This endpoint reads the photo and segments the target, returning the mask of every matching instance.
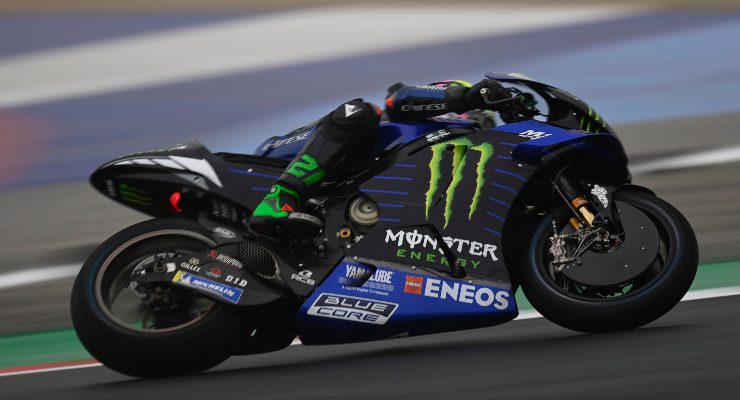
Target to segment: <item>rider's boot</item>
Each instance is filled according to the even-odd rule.
[[[322,225],[321,220],[314,216],[305,213],[299,212],[301,204],[301,197],[298,192],[290,188],[287,184],[278,182],[270,188],[270,192],[258,205],[255,209],[250,220],[250,227],[258,233],[269,234],[273,234],[288,233],[298,235],[311,235],[316,233],[321,229]]]

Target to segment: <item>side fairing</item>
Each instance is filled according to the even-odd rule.
[[[419,140],[411,155],[399,157],[383,172],[361,185],[360,190],[378,203],[382,217],[376,227],[354,246],[347,256],[316,289],[300,309],[298,317],[301,339],[308,344],[370,340],[490,326],[512,320],[517,314],[509,277],[504,261],[502,245],[503,226],[517,195],[534,171],[512,161],[511,150],[527,138],[500,132],[481,132],[469,134],[451,131],[437,133]],[[453,265],[461,266],[467,276],[457,280],[450,274]]]
[[[352,252],[356,255],[440,270],[449,271],[453,262],[463,268],[468,276],[496,281],[508,285],[509,277],[505,267],[501,245],[504,224],[516,197],[534,170],[512,160],[512,151],[518,144],[529,139],[515,135],[493,131],[486,131],[432,144],[408,158],[399,161],[361,186],[361,191],[375,200],[379,204],[381,219],[375,229],[362,240]],[[451,260],[442,253],[445,245],[454,253],[455,261]],[[434,235],[435,228],[441,235]]]
[[[538,167],[560,155],[561,150],[578,151],[578,162],[603,170],[619,170],[624,169],[628,161],[623,148],[616,135],[605,133],[590,133],[581,131],[564,129],[556,126],[536,121],[527,121],[499,126],[498,131],[510,133],[529,138],[516,147],[512,154],[513,158],[520,162],[526,163]]]
[[[463,281],[446,278],[404,265],[390,264],[369,260],[353,261],[343,261],[301,307],[298,317],[300,337],[304,344],[319,344],[364,341],[385,338],[410,336],[454,330],[478,328],[506,322],[516,317],[517,309],[512,291],[483,281]]]
[[[380,208],[380,221],[364,238],[354,245],[348,255],[316,289],[300,310],[298,318],[301,337],[306,344],[368,340],[489,326],[513,319],[517,313],[507,266],[504,259],[503,234],[516,227],[505,226],[512,213],[521,212],[515,208],[517,196],[536,172],[561,155],[576,156],[581,159],[598,158],[597,164],[607,169],[595,173],[609,173],[608,169],[624,169],[626,162],[619,142],[611,135],[590,134],[533,121],[502,126],[492,131],[440,130],[419,139],[378,165],[382,172],[373,171],[372,177],[360,186],[361,192],[375,200]]]

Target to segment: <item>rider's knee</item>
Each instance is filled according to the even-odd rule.
[[[379,121],[378,109],[371,104],[365,102],[360,99],[354,99],[343,104],[336,108],[326,119],[324,125],[324,133],[329,139],[339,142],[344,142],[355,141],[375,132],[377,128]]]

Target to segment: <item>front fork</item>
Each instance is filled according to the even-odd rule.
[[[589,202],[586,198],[583,189],[577,180],[571,178],[565,169],[551,179],[553,186],[559,195],[572,212],[573,216],[569,219],[569,223],[576,231],[580,229],[592,226],[596,218],[596,216]]]
[[[581,255],[598,241],[608,241],[608,232],[604,238],[604,232],[594,226],[596,215],[586,197],[582,186],[578,180],[572,178],[568,173],[567,169],[563,169],[551,178],[552,185],[570,211],[569,223],[575,232],[568,234],[558,233],[558,228],[553,218],[553,235],[550,239],[551,243],[550,250],[553,260],[553,265],[559,272],[568,265],[574,263],[579,264]]]

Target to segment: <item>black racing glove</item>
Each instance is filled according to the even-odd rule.
[[[463,87],[451,87],[447,89],[446,96],[447,101],[453,112],[462,113],[474,109],[484,109],[496,111],[503,108],[506,103],[495,104],[493,105],[486,102],[486,98],[489,101],[496,101],[509,99],[513,96],[496,80],[492,79],[485,79],[469,88]],[[487,89],[486,97],[481,94],[481,89]]]

